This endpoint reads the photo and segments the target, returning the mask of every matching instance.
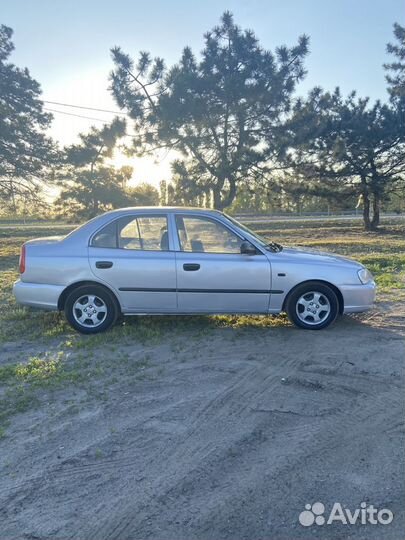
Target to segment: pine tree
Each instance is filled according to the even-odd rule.
[[[9,58],[14,48],[12,40],[13,30],[1,24],[0,29],[0,199],[12,206],[15,211],[20,198],[26,203],[38,200],[41,188],[41,181],[46,178],[47,168],[56,162],[57,152],[51,139],[45,135],[45,130],[49,127],[52,116],[43,112],[43,104],[40,99],[41,91],[39,84],[31,77],[27,68],[22,69],[9,62]]]
[[[368,98],[357,98],[354,92],[344,99],[338,88],[331,94],[316,87],[310,94],[307,100],[300,100],[296,103],[293,120],[290,125],[290,144],[294,147],[287,152],[287,160],[294,171],[304,176],[312,185],[318,183],[319,189],[318,194],[336,193],[342,196],[353,195],[361,196],[365,229],[370,230],[375,229],[379,226],[381,203],[391,191],[402,188],[405,169],[405,141],[397,108],[389,104],[382,104],[378,101],[371,106]],[[312,189],[312,194],[317,194],[317,190]]]
[[[127,205],[129,201],[125,188],[132,175],[133,169],[127,166],[116,169],[108,164],[108,158],[112,157],[119,140],[126,134],[126,124],[124,120],[116,118],[109,124],[105,124],[100,130],[93,126],[88,134],[80,134],[80,143],[67,147],[64,152],[64,167],[58,172],[58,177],[62,190],[56,204],[63,215],[91,218],[101,212],[109,209]]]
[[[388,85],[388,89],[392,99],[404,101],[405,99],[405,28],[397,23],[394,23],[394,36],[396,39],[396,43],[392,44],[392,43],[387,44],[387,52],[397,58],[391,63],[383,64],[387,72],[386,78]]]
[[[205,45],[200,59],[196,58],[189,47],[184,48],[180,61],[169,70],[161,58],[152,59],[148,53],[142,51],[137,64],[118,47],[111,50],[115,67],[111,75],[111,90],[118,105],[134,118],[135,130],[139,135],[134,141],[133,151],[141,153],[159,148],[175,149],[182,155],[181,167],[197,188],[195,196],[212,190],[215,208],[223,209],[232,203],[239,187],[268,160],[277,156],[279,149],[278,132],[283,129],[284,121],[290,110],[292,97],[297,83],[305,76],[303,61],[308,51],[308,37],[300,37],[297,45],[290,48],[282,46],[273,53],[263,49],[252,31],[239,29],[229,12],[224,12],[220,25],[205,34]]]

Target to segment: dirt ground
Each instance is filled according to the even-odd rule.
[[[403,539],[404,525],[404,415],[405,303],[378,303],[376,310],[360,316],[341,318],[332,328],[319,332],[306,332],[289,326],[273,327],[215,328],[196,336],[183,331],[156,344],[125,343],[112,352],[100,345],[92,362],[111,363],[121,353],[131,361],[148,356],[141,377],[110,379],[100,371],[99,384],[109,392],[84,398],[82,389],[68,386],[48,400],[44,389],[45,406],[17,415],[6,437],[0,439],[1,481],[0,486],[0,539],[156,540],[331,539]],[[395,514],[391,525],[345,525],[337,523],[304,527],[297,520],[306,503],[322,502],[329,511],[335,501],[354,510],[363,501],[378,508],[388,508]],[[29,345],[22,342],[1,345],[0,363]],[[57,338],[47,348],[61,348]]]

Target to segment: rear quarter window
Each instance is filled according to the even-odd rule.
[[[113,248],[117,248],[117,220],[113,221],[115,222],[110,223],[104,227],[93,236],[91,243],[91,247]]]

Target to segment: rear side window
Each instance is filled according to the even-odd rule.
[[[94,235],[91,244],[92,247],[112,248],[117,248],[133,250],[144,250],[165,251],[169,250],[169,242],[166,216],[128,216],[119,219],[107,225]]]
[[[169,249],[168,241],[167,216],[136,216],[138,217],[123,218],[118,225],[118,239],[119,247],[123,249],[165,251]]]

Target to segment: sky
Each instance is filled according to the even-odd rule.
[[[108,75],[112,68],[110,47],[118,45],[135,57],[140,50],[150,51],[153,56],[162,56],[169,66],[177,62],[184,46],[189,44],[196,54],[203,48],[203,34],[217,24],[222,13],[227,9],[234,14],[235,22],[242,27],[254,30],[263,47],[272,50],[283,43],[290,46],[296,43],[299,35],[306,34],[310,36],[310,54],[306,61],[307,76],[297,89],[297,94],[304,95],[314,86],[332,89],[339,85],[345,94],[354,89],[362,96],[383,100],[387,98],[383,64],[389,60],[385,51],[386,43],[393,40],[392,26],[395,21],[405,26],[405,0],[270,0],[228,1],[156,0],[152,2],[129,0],[0,0],[0,23],[13,28],[16,49],[11,58],[16,65],[29,68],[32,76],[41,84],[44,100],[96,108],[118,110],[108,90]],[[163,178],[169,178],[171,156],[159,156],[155,159],[127,159],[117,152],[116,165],[131,164],[135,167],[134,183],[146,181],[156,184]],[[79,132],[86,132],[91,125],[102,126],[102,122],[55,113],[50,134],[63,145],[74,142]],[[107,122],[114,118],[112,114],[47,104],[51,109],[82,115]]]

